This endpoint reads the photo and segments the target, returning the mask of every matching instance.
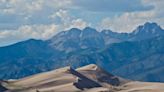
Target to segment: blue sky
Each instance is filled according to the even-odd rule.
[[[141,25],[148,21],[151,22],[156,22],[164,28],[164,10],[163,12],[164,4],[164,0],[0,0],[0,46],[3,46],[15,43],[16,42],[24,40],[31,38],[40,39],[44,39],[42,40],[48,39],[60,31],[67,30],[71,28],[76,27],[82,29],[88,26],[94,27],[98,30],[106,29],[110,29],[117,32],[130,32],[134,30],[138,25]]]

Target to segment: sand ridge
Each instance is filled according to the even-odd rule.
[[[22,79],[14,80],[0,81],[0,92],[3,88],[3,91],[1,92],[164,92],[164,84],[162,83],[152,83],[146,82],[130,81],[123,78],[118,77],[111,74],[105,71],[99,67],[93,64],[76,69],[74,69],[70,67],[66,67],[47,72],[42,73],[23,78]]]

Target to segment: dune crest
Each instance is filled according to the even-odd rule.
[[[160,83],[152,83],[140,82],[130,81],[113,75],[109,73],[97,66],[93,64],[76,69],[74,69],[70,67],[61,68],[59,69],[43,73],[38,74],[20,79],[16,80],[14,80],[0,81],[0,92],[156,92],[154,91],[160,92],[164,92],[164,84]]]

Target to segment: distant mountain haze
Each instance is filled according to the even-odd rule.
[[[135,80],[147,81],[156,82],[164,82],[164,67],[163,69],[164,63],[164,31],[159,25],[155,23],[150,23],[148,22],[143,25],[141,25],[135,29],[132,33],[117,33],[110,30],[103,30],[100,32],[93,28],[87,27],[82,30],[75,28],[73,28],[67,31],[63,31],[57,34],[53,37],[45,41],[32,39],[25,41],[20,42],[9,46],[4,47],[0,47],[0,79],[8,79],[21,78],[30,75],[38,73],[55,69],[61,67],[69,65],[75,68],[89,64],[96,64],[100,66],[109,72],[122,77]]]

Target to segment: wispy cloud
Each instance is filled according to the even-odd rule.
[[[51,37],[57,32],[58,26],[59,25],[55,25],[53,24],[51,25],[24,25],[15,30],[6,30],[0,31],[0,41],[1,45],[3,45],[18,42],[16,41],[20,41],[32,38],[39,39],[46,39]]]
[[[64,30],[68,30],[69,28],[76,27],[82,29],[87,26],[91,26],[100,29],[109,28],[113,30],[113,31],[124,32],[129,32],[133,30],[134,28],[140,24],[142,24],[147,21],[154,21],[158,23],[163,26],[164,26],[164,18],[163,14],[164,14],[163,8],[164,1],[162,0],[96,0],[98,1],[92,0],[0,0],[0,45],[8,44],[22,40],[31,38],[42,39],[47,39],[56,33],[61,31]]]
[[[129,12],[122,13],[121,15],[117,15],[113,17],[107,17],[103,19],[102,20],[100,24],[101,29],[109,29],[109,28],[115,31],[120,32],[129,32],[133,31],[140,23],[140,25],[145,23],[146,22],[150,21],[152,22],[156,22],[162,26],[163,28],[164,26],[164,15],[163,17],[164,13],[163,10],[162,10],[164,2],[163,0],[143,0],[143,5],[153,5],[154,7],[154,9],[146,11]]]

